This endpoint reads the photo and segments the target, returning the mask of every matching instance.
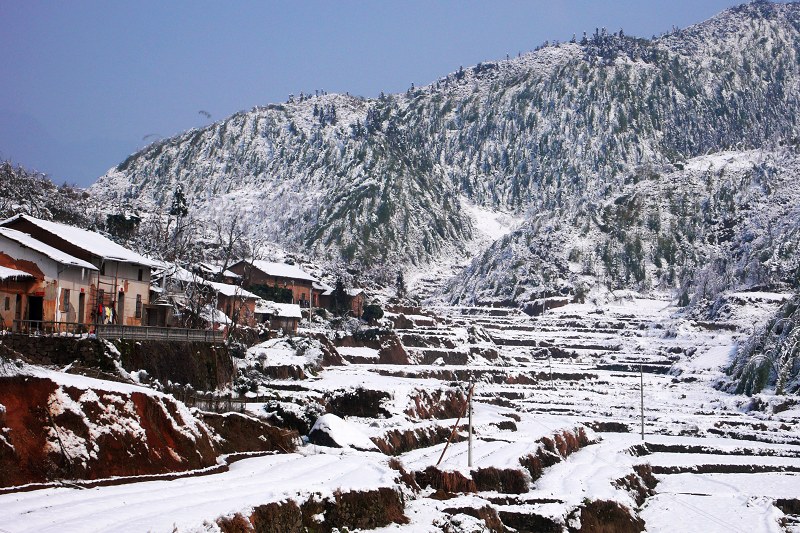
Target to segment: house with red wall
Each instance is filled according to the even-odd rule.
[[[98,233],[59,223],[35,218],[26,214],[20,214],[0,222],[0,227],[11,229],[30,236],[37,241],[74,258],[79,259],[94,269],[90,279],[84,308],[97,314],[88,321],[94,321],[100,309],[114,309],[115,323],[123,325],[142,325],[144,313],[144,305],[148,303],[151,269],[156,263],[114,242]]]
[[[314,288],[316,279],[296,265],[258,260],[248,261],[241,260],[227,269],[240,276],[243,282],[243,286],[249,289],[258,285],[283,289],[291,293],[291,302],[285,302],[296,304],[306,308],[310,306],[318,307],[320,291]]]
[[[39,329],[41,322],[55,323],[86,324],[92,323],[92,310],[89,295],[93,283],[97,278],[98,270],[93,264],[65,253],[34,238],[29,234],[0,226],[0,266],[3,270],[3,275],[0,279],[0,317],[6,328],[10,328],[14,320],[34,322]],[[49,328],[55,327],[50,323]]]

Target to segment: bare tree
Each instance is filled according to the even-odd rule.
[[[172,216],[162,209],[145,217],[139,226],[136,248],[142,253],[168,262],[178,262],[184,264],[199,260],[204,255],[199,238],[202,228],[200,221],[190,214],[179,217]]]
[[[234,263],[237,258],[242,258],[248,256],[251,252],[248,241],[248,236],[243,224],[241,214],[237,212],[233,212],[223,219],[213,223],[216,242],[221,263],[220,273],[224,272],[228,267]]]

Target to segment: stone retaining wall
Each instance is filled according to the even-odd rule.
[[[10,335],[0,338],[2,344],[24,356],[34,363],[60,365],[76,364],[112,373],[117,369],[117,360],[127,372],[145,370],[149,376],[165,385],[169,382],[189,385],[198,390],[213,390],[231,383],[235,372],[233,362],[227,347],[223,345],[166,341],[144,341],[122,340],[108,341],[84,338]]]

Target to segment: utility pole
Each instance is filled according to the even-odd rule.
[[[310,290],[309,297],[309,311],[308,315],[309,319],[309,331],[312,327],[313,303],[314,302],[313,297],[313,283],[312,281],[312,286]]]
[[[640,405],[641,427],[641,438],[643,442],[645,440],[644,425],[644,407],[643,384],[643,364],[640,358]]]
[[[469,409],[469,432],[468,455],[468,462],[471,467],[471,458],[472,454],[471,449],[472,426],[471,419],[472,415],[471,400],[474,388],[474,383],[470,377],[470,382],[471,384],[466,401],[461,405],[463,406],[455,423],[452,428],[451,433],[439,458],[435,466],[438,467],[442,460],[458,429],[460,420],[462,419],[467,409]]]
[[[472,400],[472,396],[474,388],[474,383],[471,378],[470,383],[470,389],[468,395],[468,467],[472,467],[473,462],[472,459],[473,455],[472,452],[473,430],[473,419]]]

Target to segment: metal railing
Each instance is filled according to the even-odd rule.
[[[116,339],[147,340],[164,340],[184,342],[207,342],[214,343],[223,341],[223,332],[220,330],[213,330],[178,328],[143,326],[132,326],[110,325],[97,325],[96,333],[99,338]]]
[[[204,411],[209,411],[219,413],[238,412],[243,414],[246,410],[246,406],[248,402],[243,398],[234,398],[230,395],[224,396],[216,396],[210,394],[205,396],[189,395],[183,400],[186,405],[197,408]]]
[[[12,333],[30,335],[39,335],[78,336],[86,334],[94,334],[97,338],[114,339],[147,340],[162,340],[182,342],[194,342],[219,343],[224,340],[224,332],[219,330],[211,330],[144,326],[128,326],[109,324],[85,324],[70,322],[37,321],[29,320],[13,320]]]
[[[11,332],[15,333],[31,335],[50,335],[77,336],[85,334],[90,331],[91,325],[73,322],[62,322],[29,320],[15,320],[13,322]]]

